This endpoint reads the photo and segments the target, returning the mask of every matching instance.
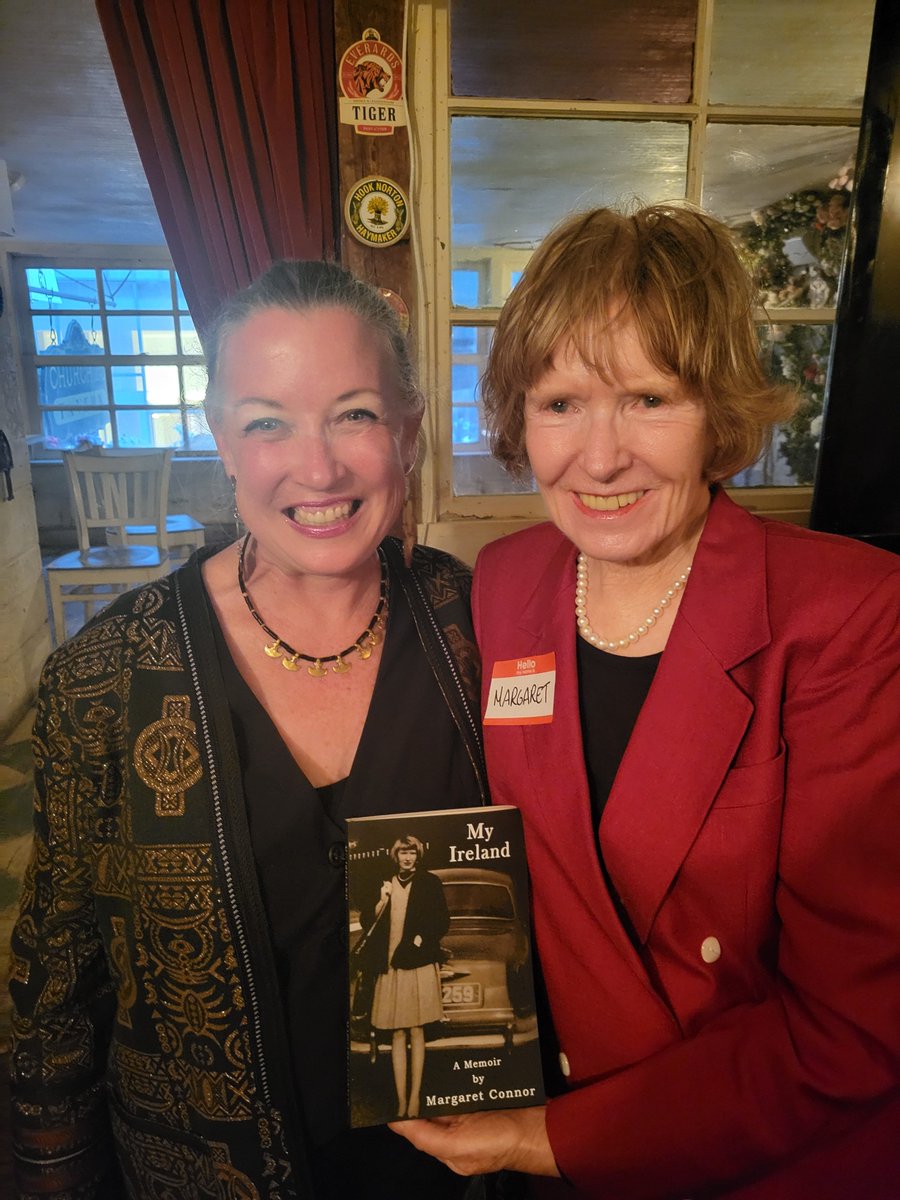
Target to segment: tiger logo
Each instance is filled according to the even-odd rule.
[[[360,96],[368,96],[375,93],[381,96],[386,95],[390,87],[392,80],[391,74],[375,59],[361,59],[354,66],[352,72],[352,84]]]

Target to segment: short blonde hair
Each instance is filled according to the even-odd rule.
[[[704,470],[709,481],[724,479],[757,461],[773,424],[787,419],[797,404],[794,389],[771,381],[764,372],[753,316],[755,292],[728,229],[716,219],[693,208],[656,205],[625,214],[605,208],[574,215],[555,228],[540,245],[501,311],[481,386],[494,455],[515,475],[528,469],[524,423],[524,395],[548,369],[558,348],[570,340],[583,360],[605,377],[615,366],[608,339],[618,320],[633,319],[645,354],[657,369],[674,376],[705,407],[710,445]]]
[[[419,838],[412,834],[408,834],[397,839],[393,844],[389,853],[394,862],[397,863],[399,851],[412,849],[416,851],[417,859],[417,864],[421,862],[425,855],[425,846]]]

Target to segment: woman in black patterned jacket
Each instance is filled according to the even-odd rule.
[[[208,341],[207,412],[247,533],[231,546],[201,552],[175,574],[118,600],[50,658],[43,675],[34,737],[36,759],[35,844],[13,943],[12,993],[15,1007],[13,1124],[22,1196],[328,1199],[393,1197],[398,1178],[410,1194],[459,1198],[466,1183],[383,1128],[350,1131],[346,1108],[347,938],[343,874],[346,817],[486,802],[477,725],[477,667],[468,609],[469,574],[455,559],[394,539],[416,451],[422,404],[398,320],[376,291],[328,263],[280,263],[226,306]]]

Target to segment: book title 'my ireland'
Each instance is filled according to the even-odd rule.
[[[509,839],[501,845],[492,845],[482,844],[490,842],[494,827],[486,825],[483,821],[476,824],[470,822],[467,826],[467,840],[476,842],[474,846],[462,847],[455,845],[449,845],[449,863],[478,861],[492,859],[509,859],[511,855]]]

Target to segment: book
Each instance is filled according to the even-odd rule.
[[[544,1099],[532,966],[528,877],[520,812],[508,805],[348,818],[347,888],[349,931],[349,1098],[351,1126],[363,1127],[400,1119],[539,1105]]]

